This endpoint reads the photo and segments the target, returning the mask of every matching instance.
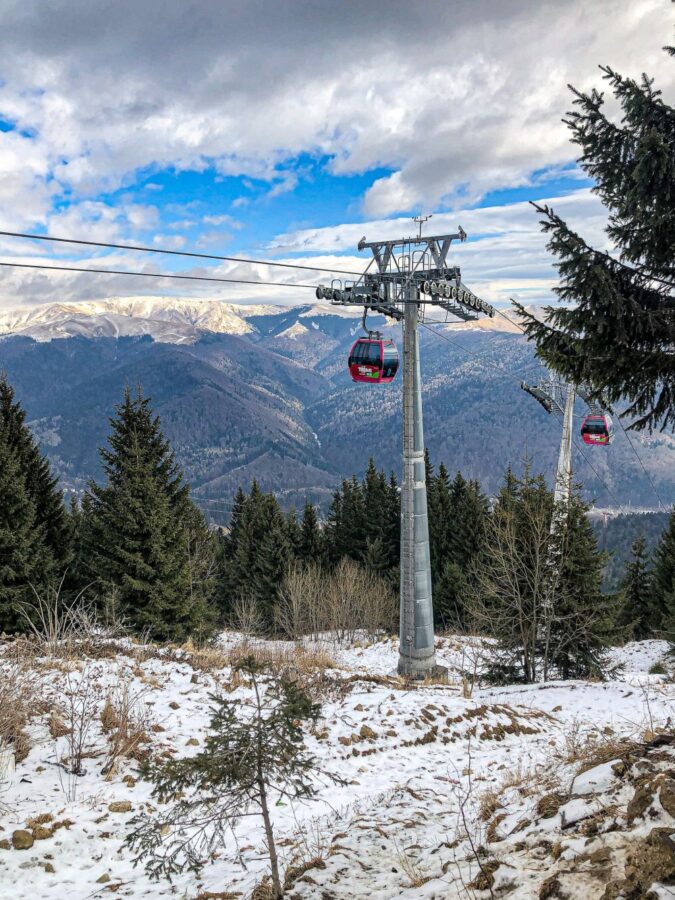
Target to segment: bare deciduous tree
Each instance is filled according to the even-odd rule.
[[[538,502],[498,505],[486,526],[486,551],[475,564],[469,601],[470,613],[479,630],[499,639],[496,664],[508,671],[517,667],[526,683],[537,680],[540,657],[539,639],[543,612],[553,601],[553,586],[548,563],[550,536],[550,509],[548,503]]]
[[[396,619],[397,601],[389,583],[346,557],[330,572],[313,563],[303,564],[295,563],[288,571],[281,593],[281,601],[277,610],[277,622],[282,631],[295,641],[307,635],[316,638],[328,636],[338,644],[347,644],[364,635],[374,638],[391,628]]]

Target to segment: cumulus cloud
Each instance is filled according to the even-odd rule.
[[[668,88],[669,66],[660,48],[670,29],[668,5],[660,0],[635,0],[630,5],[612,0],[524,3],[516,1],[457,3],[435,0],[412,5],[406,2],[318,4],[305,0],[285,4],[251,0],[236,10],[215,0],[206,0],[197,7],[146,0],[141,4],[127,0],[104,6],[90,0],[56,0],[48,4],[19,4],[3,0],[3,28],[0,37],[0,113],[24,133],[32,133],[30,160],[10,146],[20,138],[0,135],[15,156],[1,168],[18,174],[28,165],[36,194],[28,215],[45,215],[44,189],[49,179],[83,196],[121,187],[147,165],[200,169],[211,163],[221,172],[269,179],[277,193],[293,180],[278,180],[279,165],[303,152],[329,156],[334,173],[355,173],[381,165],[393,170],[374,184],[364,199],[367,214],[386,215],[418,205],[461,204],[495,187],[527,183],[534,170],[571,160],[573,154],[560,118],[569,103],[568,80],[583,88],[598,82],[597,64],[605,61],[633,75],[647,68]]]
[[[425,233],[454,233],[460,224],[470,237],[465,243],[454,242],[448,258],[461,267],[463,280],[480,296],[494,304],[505,305],[513,297],[531,305],[551,302],[557,274],[535,211],[527,202],[437,214],[427,223]],[[4,302],[17,306],[28,298],[33,302],[45,302],[57,295],[60,300],[97,300],[111,296],[168,295],[223,299],[229,302],[291,304],[313,302],[312,285],[331,282],[328,273],[276,268],[262,263],[225,261],[221,264],[180,269],[185,274],[291,284],[297,287],[186,282],[157,279],[16,270],[6,270],[2,281]],[[265,251],[275,253],[277,261],[329,268],[356,273],[363,271],[369,261],[367,255],[357,255],[356,247],[363,234],[369,239],[396,239],[416,232],[411,218],[403,217],[297,231],[279,236]],[[598,200],[587,188],[562,197],[552,197],[542,202],[552,205],[575,228],[579,228],[595,247],[606,248],[606,212]],[[170,271],[168,261],[117,253],[104,256],[93,255],[71,263],[93,267],[132,269],[149,272]],[[157,246],[182,248],[177,236],[160,236]],[[43,262],[26,242],[20,262]],[[0,253],[7,252],[6,246],[0,242]],[[213,245],[208,241],[200,245],[206,249]],[[354,281],[351,273],[343,279]],[[223,234],[214,236],[222,243]]]
[[[448,2],[444,0],[317,3],[312,0],[248,0],[236,9],[217,0],[203,0],[198,5],[134,0],[54,0],[46,5],[0,0],[0,116],[12,129],[0,133],[0,225],[10,229],[46,226],[52,234],[80,231],[103,241],[159,225],[153,205],[125,202],[110,210],[100,198],[106,192],[133,187],[140,173],[213,169],[221,173],[268,181],[267,198],[295,189],[303,155],[327,160],[330,173],[346,176],[384,168],[363,198],[363,212],[372,222],[283,236],[279,243],[294,252],[337,252],[354,246],[365,229],[400,230],[401,224],[387,217],[414,209],[463,210],[492,189],[533,184],[569,165],[576,156],[561,118],[570,103],[567,81],[583,89],[600,83],[598,63],[608,63],[627,74],[651,73],[668,99],[673,96],[672,63],[660,49],[672,32],[669,4],[663,1],[571,0]],[[509,229],[494,231],[497,212],[461,211],[464,228],[489,228],[478,243],[464,245],[459,252],[477,268],[491,255],[490,271],[502,271],[499,292],[530,257],[542,292],[552,271],[536,226],[513,233],[513,223],[532,212],[511,206]],[[74,297],[85,291],[83,278],[58,277]],[[41,296],[46,275],[33,275],[28,288]],[[251,202],[242,196],[231,204],[234,210]],[[580,193],[575,210],[593,201]],[[185,203],[179,217],[198,214]],[[101,281],[86,283],[99,295]]]

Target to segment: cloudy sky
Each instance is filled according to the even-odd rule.
[[[670,101],[675,93],[674,62],[660,48],[672,39],[674,19],[670,0],[405,0],[281,0],[200,0],[191,4],[174,0],[0,0],[0,229],[243,256],[307,261],[344,268],[363,267],[354,247],[360,238],[396,237],[412,232],[411,215],[433,212],[429,233],[463,226],[471,238],[455,254],[466,282],[493,303],[515,296],[527,302],[549,301],[555,276],[529,200],[549,200],[589,237],[603,242],[603,214],[576,162],[562,117],[570,105],[569,82],[582,90],[601,85],[598,63],[608,64],[626,74],[650,73]],[[0,306],[154,293],[250,301],[308,301],[308,289],[201,286],[169,281],[0,268]],[[0,260],[201,273],[307,283],[320,277],[246,264],[204,264],[126,252],[91,252],[0,237]]]

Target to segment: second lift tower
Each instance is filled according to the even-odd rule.
[[[359,251],[370,249],[377,271],[364,273],[357,282],[334,281],[330,286],[317,287],[317,298],[330,300],[333,305],[355,305],[378,312],[403,323],[403,463],[401,499],[400,603],[400,637],[398,671],[400,675],[419,680],[433,675],[436,669],[434,639],[433,606],[425,471],[421,373],[418,326],[424,305],[436,306],[460,320],[477,319],[480,314],[495,316],[493,307],[473,294],[461,281],[460,269],[447,263],[448,250],[454,240],[464,241],[467,236],[460,226],[457,233],[424,237],[420,234],[402,239],[367,242],[364,237],[358,244]]]

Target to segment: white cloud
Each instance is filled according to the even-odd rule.
[[[208,225],[219,226],[224,224],[233,229],[239,229],[242,227],[242,223],[230,215],[224,214],[220,215],[208,215],[203,217],[203,222]]]
[[[460,224],[469,235],[469,241],[453,243],[448,259],[461,267],[463,280],[479,295],[493,304],[507,304],[511,297],[535,304],[553,301],[552,289],[557,281],[553,258],[549,255],[536,211],[526,202],[507,205],[437,214],[426,224],[425,233],[453,233]],[[178,282],[110,276],[7,270],[0,277],[0,295],[8,306],[29,298],[34,302],[53,300],[56,292],[61,300],[87,300],[143,293],[225,299],[229,302],[307,303],[313,300],[311,289],[250,285]],[[356,246],[364,233],[369,240],[398,238],[415,233],[416,227],[409,217],[346,224],[330,228],[312,229],[281,236],[266,251],[276,250],[278,261],[333,269],[359,273],[367,266],[368,256],[356,254]],[[224,262],[215,266],[205,265],[179,271],[186,274],[311,286],[330,282],[331,275],[319,272],[277,268],[263,263]],[[555,197],[545,200],[597,247],[606,247],[605,212],[597,198],[585,189],[563,197]],[[148,262],[137,255],[117,253],[85,260],[82,264],[93,267],[139,269],[149,272],[171,271],[166,260]],[[181,248],[170,236],[159,236],[158,246]],[[18,262],[42,262],[34,256],[24,256]],[[212,237],[220,241],[224,240],[220,232]],[[354,280],[354,275],[347,274],[344,280]],[[208,241],[199,246],[212,246]]]
[[[660,49],[672,27],[667,3],[657,0],[618,4],[613,0],[524,3],[511,0],[457,4],[434,0],[412,7],[402,0],[356,4],[273,3],[269,0],[248,0],[234,18],[226,4],[205,0],[197,17],[189,6],[147,0],[142,4],[125,0],[104,8],[95,0],[58,0],[5,9],[0,37],[0,114],[30,133],[31,154],[13,154],[0,171],[21,182],[20,196],[35,190],[36,198],[27,204],[27,215],[45,214],[47,181],[87,196],[129,184],[137,170],[149,166],[201,169],[212,161],[222,173],[269,179],[274,193],[292,186],[292,176],[278,182],[279,166],[303,153],[330,155],[334,173],[349,174],[384,165],[394,172],[376,181],[364,200],[367,214],[381,216],[414,206],[459,205],[493,188],[527,183],[534,170],[569,162],[575,155],[560,119],[569,105],[568,80],[583,88],[599,83],[598,63],[606,62],[634,76],[647,69],[672,94],[672,65]],[[19,138],[0,133],[0,147],[11,147]],[[12,208],[18,198],[10,193],[2,206]]]
[[[0,135],[0,226],[12,231],[45,224],[53,235],[85,234],[96,240],[113,240],[160,226],[155,206],[125,199],[113,207],[99,199],[101,192],[133,187],[139,172],[215,167],[221,174],[268,180],[267,197],[296,188],[299,158],[306,154],[328,158],[332,174],[351,175],[382,167],[391,173],[378,178],[363,198],[363,211],[372,221],[283,234],[277,242],[282,252],[334,254],[353,249],[363,233],[394,237],[411,229],[410,220],[386,218],[409,208],[457,210],[435,216],[431,224],[438,231],[460,224],[477,239],[456,249],[470,283],[479,282],[498,299],[516,290],[547,296],[554,274],[534,212],[525,203],[487,210],[466,209],[488,190],[545,181],[575,159],[575,149],[561,120],[570,103],[567,81],[583,89],[602,84],[596,65],[607,62],[625,74],[651,73],[667,99],[673,96],[672,61],[660,50],[672,31],[669,5],[663,0],[538,2],[475,0],[471,3],[344,0],[341,4],[247,0],[233,17],[226,3],[203,0],[198,16],[189,5],[152,0],[120,0],[104,7],[100,0],[54,0],[48,4],[18,4],[0,0],[0,116],[16,126]],[[121,279],[5,271],[0,278],[0,296],[52,300],[54,289],[76,299],[122,292]],[[583,232],[603,242],[602,213],[596,200],[584,191],[556,201],[566,215],[584,220]],[[232,230],[237,220],[206,214],[204,203],[167,205],[166,212]],[[231,290],[235,299],[272,297],[269,292],[244,288]],[[233,211],[252,202],[243,195],[231,203]],[[30,247],[31,259],[40,259],[42,248]],[[196,296],[216,289],[193,286]],[[146,190],[159,192],[162,186],[151,182]],[[72,205],[62,210],[64,194]]]
[[[553,299],[552,288],[557,280],[552,258],[546,249],[546,239],[541,230],[537,213],[528,202],[460,210],[455,212],[436,214],[426,223],[424,234],[456,233],[460,225],[467,233],[470,241],[452,244],[450,256],[461,267],[464,280],[483,297],[493,303],[507,302],[511,296],[520,296],[528,302],[547,302]],[[401,238],[415,233],[416,226],[409,217],[384,219],[299,231],[279,236],[267,249],[285,253],[340,252],[355,250],[362,235],[371,241]],[[586,188],[566,196],[550,198],[539,202],[551,206],[597,248],[607,248],[607,239],[605,233],[606,213],[598,199]],[[353,268],[354,260],[345,261],[338,268]]]

